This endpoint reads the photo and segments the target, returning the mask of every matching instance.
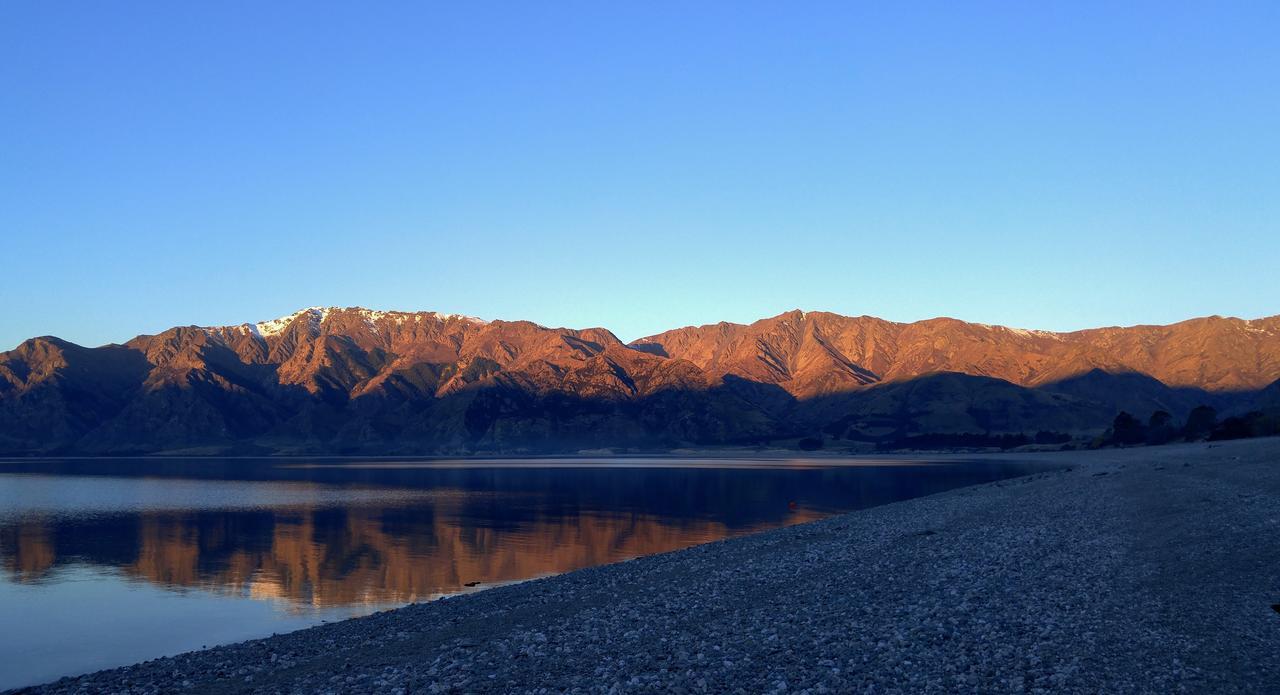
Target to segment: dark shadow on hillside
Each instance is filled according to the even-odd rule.
[[[663,346],[657,343],[632,343],[625,346],[630,349],[662,357],[671,357]]]
[[[156,373],[141,352],[125,346],[90,349],[58,345],[70,355],[68,374],[24,395],[0,399],[0,452],[10,454],[131,454],[204,448],[205,453],[387,454],[560,453],[591,449],[659,451],[688,447],[747,446],[821,446],[823,442],[879,443],[939,435],[991,437],[1102,433],[1122,410],[1142,417],[1163,410],[1180,419],[1198,405],[1210,405],[1225,416],[1280,403],[1280,381],[1258,391],[1225,393],[1169,387],[1145,374],[1095,371],[1031,389],[991,377],[941,372],[798,401],[780,386],[729,375],[711,388],[666,387],[636,398],[637,383],[616,364],[605,363],[613,381],[587,376],[574,381],[501,371],[497,364],[478,359],[467,365],[421,364],[391,374],[379,391],[348,398],[349,382],[386,355],[361,356],[313,393],[298,385],[279,385],[276,365],[244,363],[226,346],[205,345],[200,354],[206,367],[153,384]],[[455,390],[437,396],[446,383]]]

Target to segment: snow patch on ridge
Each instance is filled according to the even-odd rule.
[[[459,314],[447,313],[443,314],[436,312],[426,312],[443,321],[455,320],[464,321],[476,325],[487,325],[489,321],[475,317]]]
[[[981,327],[988,330],[996,330],[1005,331],[1024,338],[1033,338],[1037,337],[1061,340],[1061,335],[1052,331],[1019,328],[981,323],[975,323],[974,325]]]
[[[431,317],[441,321],[460,320],[476,325],[486,325],[490,322],[483,319],[460,314],[442,313],[432,311],[422,312],[387,311],[366,309],[357,307],[353,309],[372,327],[374,323],[385,319],[400,325],[410,321],[421,322],[424,317]]]
[[[321,325],[330,314],[342,311],[352,312],[359,316],[370,330],[377,333],[379,324],[392,322],[396,325],[402,325],[409,322],[421,323],[425,318],[433,318],[440,321],[456,320],[479,326],[488,325],[488,321],[474,317],[458,314],[445,314],[434,312],[411,312],[374,310],[357,307],[345,309],[337,307],[316,307],[305,308],[282,317],[266,321],[226,328],[226,330],[237,330],[243,333],[249,333],[264,338],[275,336],[283,332],[297,320],[304,317],[308,319],[312,333],[318,333]]]
[[[289,327],[294,321],[300,317],[308,314],[312,328],[317,330],[325,318],[333,308],[329,307],[309,307],[284,317],[249,325],[250,329],[256,334],[263,337],[269,337],[279,334]]]

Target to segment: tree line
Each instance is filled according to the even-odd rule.
[[[1185,421],[1180,423],[1166,410],[1155,410],[1145,422],[1125,411],[1118,413],[1109,429],[1092,443],[1095,447],[1114,446],[1152,445],[1170,443],[1176,441],[1211,441],[1280,435],[1280,413],[1255,411],[1219,420],[1217,410],[1207,405],[1200,405],[1190,411]]]

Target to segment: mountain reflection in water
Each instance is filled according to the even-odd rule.
[[[475,523],[462,499],[449,499],[413,507],[302,508],[277,510],[139,514],[123,518],[97,518],[21,522],[0,527],[5,567],[21,582],[39,582],[60,563],[75,561],[118,568],[133,577],[170,587],[193,587],[260,598],[286,598],[293,607],[404,603],[461,591],[474,582],[499,583],[547,575],[685,547],[766,526],[760,524],[733,529],[720,522],[700,519],[671,520],[648,514],[612,514],[571,509],[549,517]],[[789,524],[820,517],[814,510],[798,510],[785,519]]]

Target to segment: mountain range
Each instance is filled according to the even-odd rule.
[[[34,338],[0,355],[0,454],[414,454],[553,453],[605,448],[621,451],[657,451],[688,447],[792,446],[801,439],[863,447],[922,435],[1044,433],[1083,437],[1103,431],[1121,409],[1143,418],[1159,409],[1181,418],[1197,405],[1210,405],[1224,413],[1280,406],[1280,316],[1251,320],[1212,316],[1169,325],[1102,328],[1062,333],[1007,328],[940,318],[908,323],[796,310],[746,325],[726,323],[676,329],[627,344],[605,329],[550,328],[526,321],[491,321],[432,312],[375,311],[361,308],[308,308],[269,322],[213,327],[184,326],[92,349],[50,336]]]

